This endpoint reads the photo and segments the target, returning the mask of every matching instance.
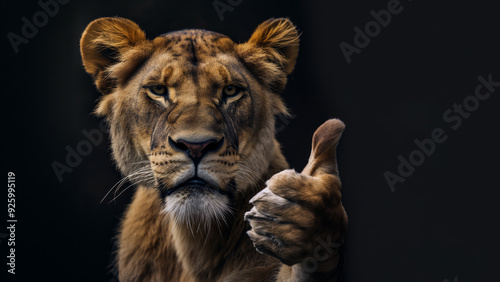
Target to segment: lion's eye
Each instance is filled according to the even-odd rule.
[[[241,88],[238,87],[233,85],[228,85],[230,86],[226,86],[223,90],[223,94],[227,97],[232,97],[237,95],[241,92]]]
[[[165,86],[161,85],[156,85],[152,86],[149,86],[148,88],[153,94],[161,96],[165,96],[167,93],[167,88]]]

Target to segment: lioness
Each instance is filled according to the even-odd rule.
[[[247,42],[238,44],[222,34],[197,29],[169,32],[149,41],[136,23],[123,18],[100,18],[90,23],[81,37],[81,54],[86,71],[91,74],[99,91],[103,94],[95,110],[96,115],[105,117],[110,127],[113,157],[120,171],[138,188],[122,222],[118,243],[117,262],[120,281],[340,281],[341,247],[348,221],[342,204],[335,157],[336,145],[344,125],[338,120],[329,120],[314,134],[312,155],[302,174],[288,169],[288,165],[275,138],[275,116],[289,114],[279,94],[284,89],[288,75],[292,72],[298,55],[299,37],[295,27],[287,18],[271,19],[259,25]]]

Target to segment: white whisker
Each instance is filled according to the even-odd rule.
[[[134,186],[142,182],[150,183],[150,182],[154,181],[154,175],[151,169],[149,161],[141,161],[134,164],[136,166],[144,164],[132,173],[124,177],[115,184],[103,197],[100,202],[102,203],[113,190],[114,192],[114,196],[112,200],[107,203],[109,203],[115,200],[126,190],[132,186]],[[133,183],[117,195],[117,193],[120,189],[127,181]]]

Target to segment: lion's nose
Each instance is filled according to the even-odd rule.
[[[175,141],[169,139],[172,147],[177,150],[186,152],[197,164],[205,154],[212,151],[216,151],[221,145],[223,140],[222,139],[218,141],[215,139],[210,139],[200,142],[190,142],[184,139],[179,139]]]

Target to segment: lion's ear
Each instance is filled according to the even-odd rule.
[[[270,19],[260,24],[256,29],[247,43],[253,44],[264,49],[271,59],[281,65],[286,73],[289,74],[293,71],[297,58],[299,46],[299,35],[297,29],[289,19],[283,18],[276,19]]]
[[[113,18],[108,17],[98,19],[91,22],[87,27],[83,33],[80,42],[81,55],[84,66],[87,72],[92,75],[95,81],[97,88],[104,94],[108,93],[113,86],[113,82],[108,79],[105,72],[109,66],[118,62],[122,53],[128,49],[141,43],[146,41],[145,33],[141,30],[137,24],[127,19],[117,17]]]

